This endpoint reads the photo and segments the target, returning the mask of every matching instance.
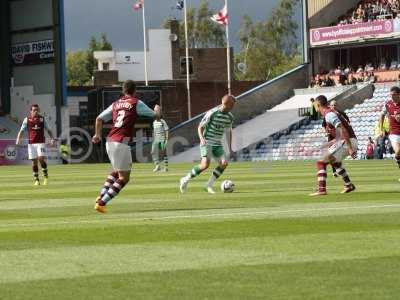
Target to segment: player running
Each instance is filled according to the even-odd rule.
[[[164,171],[167,172],[168,170],[168,158],[166,148],[168,140],[169,134],[169,128],[165,120],[160,117],[161,116],[157,116],[153,123],[153,134],[152,155],[153,161],[155,165],[153,172],[158,172],[161,170],[160,161],[160,157],[162,157],[164,164]]]
[[[335,168],[338,175],[341,176],[344,182],[344,190],[340,193],[348,193],[354,191],[355,187],[348,176],[346,171],[342,166],[342,160],[349,155],[353,158],[356,158],[357,154],[357,138],[351,126],[344,116],[328,106],[328,102],[325,96],[322,95],[317,97],[314,104],[317,111],[324,117],[324,121],[326,124],[326,129],[330,135],[335,136],[335,139],[328,143],[327,153],[323,153],[323,155],[317,163],[317,168],[318,172],[317,175],[319,187],[317,192],[310,194],[310,196],[321,196],[327,194],[326,187],[326,180],[327,174],[326,169],[328,164],[331,164]]]
[[[39,171],[38,162],[40,163],[42,170],[44,178],[43,185],[48,185],[48,169],[46,159],[45,129],[47,131],[51,140],[51,144],[55,143],[54,142],[53,132],[49,129],[48,124],[44,116],[40,115],[40,110],[38,104],[33,104],[30,109],[30,113],[24,120],[21,127],[16,139],[16,145],[21,145],[22,135],[25,131],[28,131],[28,157],[32,162],[32,167],[35,187],[40,185],[39,176]]]
[[[327,126],[325,119],[324,118],[322,126],[325,130],[328,142],[331,142],[336,139],[336,132]],[[350,120],[346,113],[338,109],[337,104],[338,103],[334,100],[332,100],[329,105],[332,110],[338,114],[340,114],[350,125]],[[338,177],[335,166],[333,165],[331,165],[333,174],[334,177]],[[341,162],[339,163],[336,164],[341,166],[342,163]]]
[[[201,121],[198,129],[198,133],[200,140],[200,144],[201,160],[200,165],[196,166],[184,177],[180,181],[180,190],[182,194],[186,192],[189,181],[199,175],[209,167],[212,156],[218,161],[219,165],[214,170],[206,186],[207,193],[214,194],[213,184],[221,176],[228,165],[228,161],[225,155],[223,146],[222,144],[223,134],[227,131],[229,151],[233,154],[232,147],[232,126],[234,118],[231,112],[236,101],[234,97],[230,95],[225,95],[222,99],[222,104],[218,107],[208,111]]]
[[[400,87],[395,86],[390,89],[391,98],[386,103],[383,109],[380,119],[379,125],[380,131],[380,135],[383,136],[385,135],[384,126],[385,117],[387,116],[389,121],[389,138],[392,146],[395,153],[395,159],[400,169]]]
[[[132,163],[131,150],[128,144],[132,141],[134,132],[134,126],[138,116],[154,117],[156,115],[160,115],[160,108],[157,104],[153,111],[142,102],[135,97],[136,87],[134,81],[128,80],[123,85],[123,96],[111,105],[96,118],[95,133],[91,141],[96,144],[100,142],[103,123],[112,120],[112,128],[108,135],[106,145],[106,150],[112,166],[113,172],[108,176],[100,193],[96,200],[95,209],[101,213],[106,213],[106,206],[123,188],[130,180],[131,167]]]

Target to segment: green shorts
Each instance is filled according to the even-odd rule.
[[[167,142],[165,141],[154,141],[152,145],[152,150],[153,154],[154,152],[159,150],[164,151],[166,150]]]
[[[213,157],[213,158],[218,159],[225,158],[225,152],[223,146],[221,146],[201,145],[200,148],[201,158],[206,157],[210,159]]]

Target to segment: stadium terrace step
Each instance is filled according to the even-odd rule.
[[[4,117],[0,117],[0,139],[15,139],[18,133],[19,129],[19,127],[17,123],[12,120],[7,116],[2,116]]]
[[[239,156],[239,160],[293,160],[316,160],[321,154],[319,147],[326,142],[324,131],[322,128],[322,120],[317,120],[301,126],[289,133],[271,140],[270,143],[262,147],[256,147],[258,150],[243,153],[243,150]],[[375,134],[375,127],[379,119],[380,113],[385,102],[389,95],[389,87],[382,85],[377,85],[374,95],[372,99],[366,99],[362,104],[356,104],[353,108],[345,110],[351,121],[352,125],[359,140],[359,154],[358,158],[364,158],[366,154],[368,136],[374,138]],[[385,153],[384,157],[387,158],[394,156]]]

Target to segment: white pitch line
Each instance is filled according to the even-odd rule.
[[[9,227],[33,227],[53,225],[91,224],[102,223],[109,221],[147,221],[168,220],[187,219],[210,218],[224,218],[238,216],[274,215],[296,213],[318,212],[329,211],[340,211],[374,209],[391,208],[396,207],[400,208],[400,204],[386,204],[384,205],[349,206],[339,207],[328,207],[305,209],[278,210],[242,212],[220,213],[190,215],[177,215],[157,217],[142,217],[122,218],[120,216],[111,217],[107,217],[103,219],[91,220],[80,220],[34,223],[12,223],[0,224],[0,228]]]

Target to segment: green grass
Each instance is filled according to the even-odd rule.
[[[132,180],[117,198],[113,200],[106,215],[99,215],[93,210],[94,201],[109,170],[109,165],[84,165],[50,166],[50,186],[33,187],[30,166],[0,167],[0,299],[250,299],[398,299],[400,294],[400,232],[399,171],[391,161],[348,161],[345,165],[358,189],[353,194],[341,195],[342,182],[329,175],[328,184],[329,195],[322,198],[311,198],[307,196],[315,187],[314,163],[252,163],[232,164],[223,176],[236,182],[236,191],[230,194],[207,195],[202,188],[209,175],[204,174],[189,184],[188,194],[178,194],[178,179],[190,170],[191,165],[172,165],[168,174],[152,174],[152,165],[134,165]]]

